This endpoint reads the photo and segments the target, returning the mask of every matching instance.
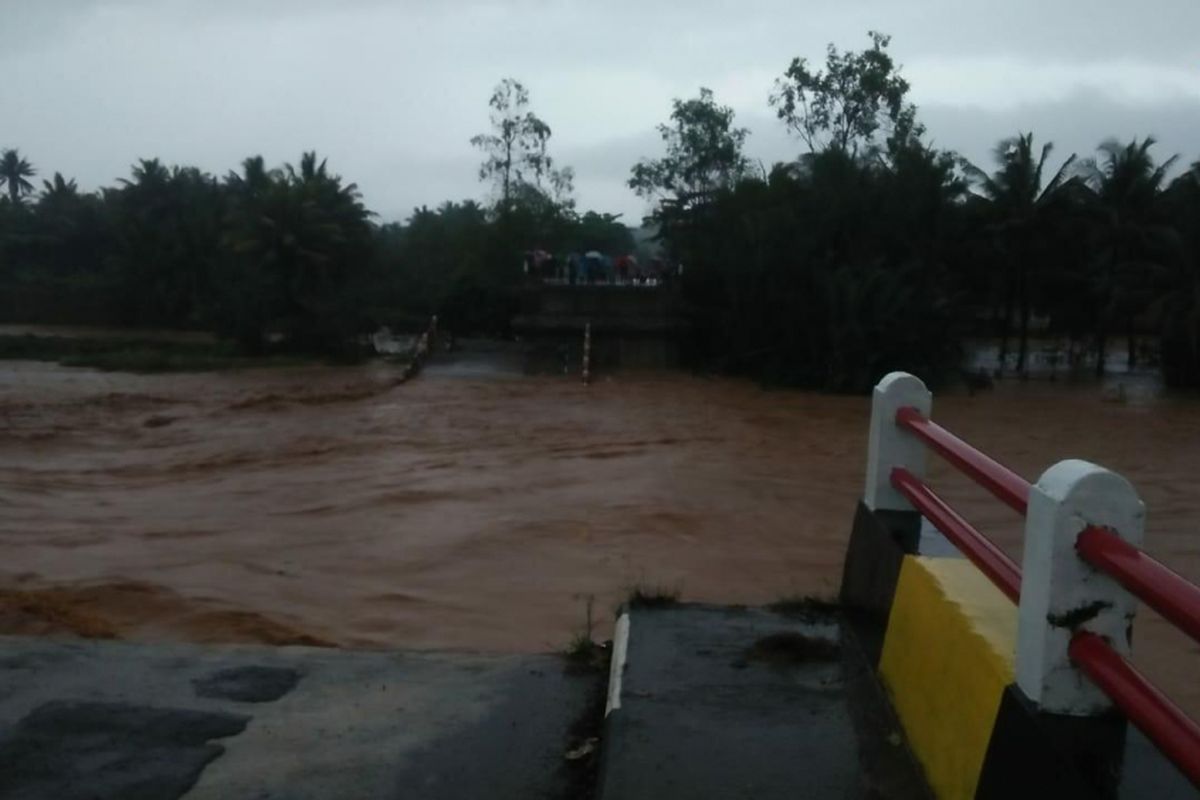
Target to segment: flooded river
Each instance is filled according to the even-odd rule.
[[[588,596],[594,596],[599,636],[607,635],[612,608],[637,584],[677,590],[684,599],[756,604],[798,594],[834,594],[854,508],[863,481],[868,399],[766,391],[744,382],[679,375],[622,376],[584,387],[574,380],[496,375],[473,369],[436,370],[398,387],[390,367],[280,369],[160,376],[102,373],[35,362],[0,362],[0,633],[68,633],[148,639],[521,650],[559,649],[583,626]],[[1187,577],[1200,581],[1200,400],[1043,382],[1007,382],[982,395],[940,394],[933,409],[937,419],[1030,478],[1061,457],[1083,457],[1120,470],[1134,482],[1148,504],[1148,548]],[[1200,687],[1193,686],[1197,649],[1144,611],[1135,635],[1139,662],[1194,711],[1200,711]],[[1020,524],[1015,515],[939,463],[932,481],[966,516],[1019,556]]]

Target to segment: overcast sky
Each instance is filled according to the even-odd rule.
[[[635,224],[645,207],[624,185],[632,163],[660,148],[654,126],[668,115],[672,97],[687,97],[708,85],[751,131],[747,154],[766,163],[796,157],[802,146],[787,135],[766,104],[773,80],[797,54],[821,60],[826,42],[861,49],[869,28],[887,32],[934,142],[986,166],[995,140],[1023,129],[1056,143],[1057,155],[1089,154],[1103,138],[1156,135],[1160,158],[1179,152],[1188,163],[1200,156],[1200,0],[745,0],[741,2],[620,0],[0,0],[0,147],[17,146],[45,178],[58,170],[89,190],[125,175],[135,158],[153,156],[223,174],[247,155],[261,153],[272,165],[296,160],[305,148],[325,154],[334,170],[360,185],[367,205],[385,220],[404,218],[418,205],[486,195],[475,176],[479,159],[467,140],[487,127],[487,98],[498,79],[512,75],[530,88],[533,109],[552,126],[551,154],[576,168],[579,207],[622,213]]]

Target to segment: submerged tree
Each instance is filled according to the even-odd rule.
[[[1152,136],[1140,141],[1135,139],[1124,145],[1113,139],[1104,141],[1099,148],[1101,156],[1098,162],[1088,161],[1087,177],[1094,194],[1091,206],[1096,221],[1095,270],[1093,277],[1097,308],[1097,374],[1104,374],[1110,323],[1117,321],[1124,322],[1127,345],[1127,368],[1136,366],[1135,316],[1155,295],[1154,287],[1162,273],[1173,234],[1164,222],[1159,200],[1166,183],[1166,175],[1177,159],[1172,157],[1157,165],[1149,151],[1156,142]]]
[[[1160,299],[1163,313],[1162,326],[1162,360],[1164,377],[1169,385],[1195,387],[1200,386],[1200,160],[1173,181],[1162,197],[1162,206],[1178,237],[1178,250],[1171,262],[1173,268]]]
[[[1028,351],[1028,333],[1034,295],[1032,264],[1037,259],[1057,203],[1065,198],[1064,191],[1068,184],[1078,186],[1070,169],[1077,159],[1073,153],[1047,181],[1042,181],[1046,164],[1053,150],[1053,143],[1044,144],[1037,156],[1034,151],[1033,133],[1003,139],[994,150],[998,169],[990,175],[974,165],[964,162],[967,173],[978,185],[989,206],[990,226],[996,246],[1003,249],[1003,259],[1007,263],[1001,331],[1001,365],[1006,361],[1014,304],[1019,314],[1019,342],[1016,368],[1019,373],[1025,370]]]
[[[36,175],[36,171],[28,161],[20,156],[16,149],[6,149],[0,156],[0,187],[6,187],[11,202],[15,205],[22,201],[22,197],[34,191],[34,185],[27,179]]]

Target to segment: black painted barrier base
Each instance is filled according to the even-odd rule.
[[[1149,741],[1117,712],[1095,717],[1073,717],[1039,712],[1018,687],[1011,684],[1003,694],[975,797],[981,800],[1004,800],[1015,797],[1051,797],[1057,800],[1123,800],[1137,798],[1160,800],[1195,798],[1200,794]]]
[[[1012,684],[1002,694],[975,796],[994,800],[1010,798],[1068,800],[1079,798],[1175,800],[1200,797],[1199,793],[1150,741],[1118,714],[1082,718],[1042,713]],[[873,511],[859,502],[845,560],[839,600],[868,660],[877,671],[903,559],[906,555],[961,556],[958,551],[915,512]]]

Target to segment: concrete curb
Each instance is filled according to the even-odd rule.
[[[897,730],[873,671],[838,611],[825,606],[786,613],[769,609],[681,603],[662,608],[636,608],[618,619],[610,684],[610,712],[605,719],[596,795],[601,800],[659,800],[666,798],[721,800],[738,797],[780,800],[793,797],[838,798],[890,797],[894,800],[928,800],[928,792]]]
[[[610,663],[610,671],[605,712],[606,718],[614,711],[620,708],[621,698],[622,680],[627,656],[630,625],[630,616],[628,611],[622,611],[616,623],[613,641],[613,651]]]

